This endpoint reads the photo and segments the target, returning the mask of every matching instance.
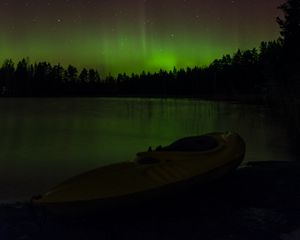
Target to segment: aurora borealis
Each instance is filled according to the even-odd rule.
[[[174,67],[180,68],[206,65],[225,54],[235,52],[238,48],[243,49],[258,47],[260,42],[276,39],[279,35],[279,28],[274,18],[282,13],[277,8],[284,0],[138,0],[102,0],[46,0],[0,0],[0,61],[11,57],[15,62],[27,56],[32,62],[39,61],[48,61],[54,64],[60,63],[64,65],[71,64],[79,68],[86,67],[97,68],[101,74],[125,72],[129,73],[134,72],[139,73],[143,70],[153,72],[161,68],[168,70]]]

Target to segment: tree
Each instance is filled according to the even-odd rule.
[[[49,84],[50,89],[52,92],[52,94],[56,95],[60,93],[61,93],[61,87],[63,79],[64,68],[59,64],[58,65],[54,65],[51,72],[50,77],[51,82]]]
[[[11,59],[8,59],[4,61],[4,62],[1,69],[1,95],[7,95],[11,94],[12,88],[12,82],[14,78],[14,74],[15,70],[14,63]]]
[[[298,0],[287,0],[287,2],[279,6],[279,10],[280,9],[283,11],[284,15],[284,19],[277,17],[277,22],[281,28],[281,32],[280,33],[282,37],[284,42],[284,46],[291,48],[294,50],[296,50],[299,55],[299,48],[297,49],[299,45],[300,41],[300,1]]]
[[[33,94],[36,95],[41,96],[49,94],[50,87],[52,79],[51,78],[50,74],[52,70],[52,67],[50,63],[46,62],[39,62],[39,63],[34,65],[34,69],[33,86]]]
[[[29,72],[29,59],[22,59],[22,60],[18,62],[17,67],[15,72],[14,87],[14,95],[28,95],[29,89],[29,77],[30,79]]]
[[[299,72],[300,64],[300,0],[288,0],[283,4],[278,7],[283,11],[284,17],[283,19],[278,16],[277,21],[281,29],[281,33],[283,44],[283,49],[281,62],[281,78],[286,80],[283,81],[283,86],[286,92],[285,95],[300,95],[300,70]]]
[[[88,73],[89,82],[93,84],[98,83],[96,82],[100,81],[100,77],[98,73],[98,72],[93,69],[90,69]]]
[[[74,84],[77,80],[77,76],[78,72],[77,68],[71,65],[69,65],[65,73],[66,81],[67,82]]]
[[[88,82],[88,72],[86,68],[83,68],[79,76],[80,83],[82,83],[83,84]]]

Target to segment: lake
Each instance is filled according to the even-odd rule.
[[[296,160],[295,156],[290,149],[287,128],[284,120],[279,119],[270,114],[267,108],[260,106],[235,104],[183,99],[148,99],[126,98],[4,98],[0,100],[0,202],[9,202],[19,200],[27,200],[33,195],[43,192],[52,186],[70,177],[85,171],[104,165],[117,162],[130,160],[135,157],[136,152],[147,150],[149,146],[166,145],[179,138],[217,131],[233,131],[238,133],[245,139],[247,146],[245,161]]]

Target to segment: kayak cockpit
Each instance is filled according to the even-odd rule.
[[[205,135],[203,136],[198,136],[188,137],[180,139],[165,147],[162,147],[155,150],[160,151],[173,151],[188,152],[192,152],[207,151],[212,150],[218,147],[220,143],[217,139],[212,136]]]

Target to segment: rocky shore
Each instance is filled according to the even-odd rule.
[[[229,176],[221,181],[215,182],[205,186],[200,186],[173,199],[157,204],[115,211],[109,211],[92,216],[76,218],[60,217],[51,217],[33,210],[29,203],[17,203],[0,206],[0,240],[29,239],[125,239],[192,239],[221,240],[225,239],[242,240],[254,239],[291,240],[300,240],[300,162],[252,162],[237,170]]]

